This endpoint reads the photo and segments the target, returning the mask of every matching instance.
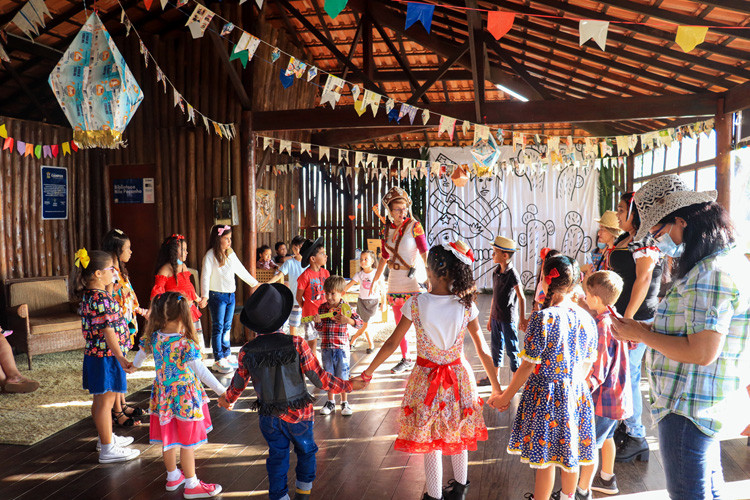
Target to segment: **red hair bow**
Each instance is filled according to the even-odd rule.
[[[545,280],[548,285],[550,285],[553,278],[558,278],[560,275],[557,269],[553,268],[547,276],[545,276]]]
[[[171,238],[175,239],[179,241],[180,240],[184,240],[185,238],[183,235],[179,234],[173,234],[172,233]]]
[[[544,247],[540,252],[540,258],[541,260],[545,260],[547,255],[551,249],[552,248]]]

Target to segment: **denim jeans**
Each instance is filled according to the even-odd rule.
[[[720,500],[724,484],[720,455],[720,440],[709,436],[700,431],[692,421],[685,417],[671,413],[658,422],[659,443],[662,456],[662,465],[665,472],[668,494],[672,500],[701,499]]]
[[[642,423],[642,413],[643,407],[642,396],[640,392],[641,368],[645,350],[647,346],[643,343],[639,343],[635,349],[629,351],[629,366],[630,370],[633,400],[633,415],[625,420],[626,429],[629,436],[637,438],[643,438],[646,436],[645,427]]]
[[[288,498],[287,475],[289,467],[290,451],[289,447],[291,443],[297,456],[296,475],[296,487],[305,491],[310,490],[316,475],[316,453],[318,449],[314,441],[313,428],[313,421],[304,421],[294,424],[285,421],[278,417],[260,415],[259,420],[260,429],[269,446],[269,456],[266,462],[267,471],[269,478],[269,496],[271,500],[278,500]]]
[[[235,294],[210,291],[209,296],[208,304],[212,322],[212,330],[211,341],[215,361],[226,358],[230,355],[230,333],[234,314],[235,304]]]
[[[507,352],[508,357],[510,360],[510,367],[512,372],[516,372],[519,366],[519,346],[517,324],[510,322],[501,322],[491,318],[491,331],[490,354],[495,367],[500,367],[504,366],[504,347]]]

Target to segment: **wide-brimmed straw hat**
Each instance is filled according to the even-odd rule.
[[[385,195],[382,200],[386,213],[391,220],[394,219],[390,211],[390,204],[395,201],[399,201],[404,202],[407,206],[407,207],[411,212],[412,201],[407,192],[398,186],[394,186]]]
[[[678,175],[672,174],[658,177],[648,182],[635,193],[634,199],[641,222],[640,226],[633,239],[640,240],[646,236],[652,227],[656,225],[664,218],[673,212],[681,208],[696,204],[716,201],[717,191],[697,192],[689,188]]]
[[[619,226],[619,224],[616,212],[608,210],[604,212],[600,218],[595,220],[600,226],[608,230],[617,237],[622,231]]]
[[[493,242],[493,247],[503,251],[511,253],[517,251],[517,245],[515,241],[509,238],[501,236],[497,236]]]

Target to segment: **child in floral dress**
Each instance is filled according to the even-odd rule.
[[[593,318],[573,301],[572,296],[581,276],[577,262],[566,256],[556,256],[545,260],[542,283],[545,299],[541,310],[532,314],[526,332],[524,348],[520,354],[522,362],[502,396],[491,398],[488,404],[503,411],[507,409],[515,393],[525,383],[507,448],[509,453],[521,455],[521,461],[537,469],[533,500],[547,500],[551,497],[562,500],[574,500],[580,465],[594,464],[595,443],[593,402],[585,380],[597,353],[598,332]],[[562,489],[552,494],[556,467],[560,467]]]
[[[166,292],[155,297],[152,304],[146,331],[141,341],[141,347],[133,363],[136,367],[140,367],[150,353],[154,356],[156,376],[152,388],[150,408],[150,442],[162,445],[164,462],[167,470],[166,491],[174,491],[184,484],[183,498],[208,498],[218,495],[222,489],[219,484],[207,484],[196,478],[194,449],[207,441],[207,433],[213,430],[207,404],[209,399],[200,381],[204,382],[220,396],[226,390],[202,363],[200,344],[192,319],[189,299],[177,292]],[[182,471],[177,468],[177,452],[179,448]]]
[[[464,337],[468,330],[496,396],[500,395],[500,387],[488,348],[480,332],[471,265],[474,259],[471,249],[461,241],[433,247],[429,252],[427,273],[432,287],[431,292],[411,297],[404,303],[402,318],[371,364],[353,383],[355,390],[364,387],[371,378],[376,368],[394,352],[413,322],[417,335],[417,363],[408,381],[399,418],[400,429],[394,448],[401,451],[425,454],[426,492],[422,500],[443,499],[464,499],[468,488],[468,450],[475,450],[479,441],[487,439],[487,431],[482,414],[483,400],[478,396],[474,374],[463,354]],[[450,455],[455,479],[450,481],[448,488],[442,489],[442,453]]]

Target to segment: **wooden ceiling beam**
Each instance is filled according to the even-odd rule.
[[[323,14],[318,3],[318,0],[310,0],[313,6],[313,8],[327,38],[333,43],[335,43],[327,24],[324,19]]]
[[[741,111],[750,107],[750,82],[748,82],[733,88],[726,92],[726,96],[724,104],[724,111],[727,113]]]
[[[485,77],[486,51],[481,31],[482,30],[480,13],[476,10],[477,6],[476,0],[465,0],[465,4],[467,8],[466,15],[468,31],[468,41],[470,50],[471,68],[473,75],[474,92],[475,118],[475,123],[484,123],[485,93]]]
[[[209,37],[211,38],[212,44],[221,62],[225,72],[228,77],[238,99],[244,110],[252,110],[252,102],[244,86],[241,78],[235,67],[229,59],[229,53],[227,48],[221,40],[220,36],[213,30],[209,30]]]
[[[518,102],[504,101],[487,103],[485,124],[532,123],[576,123],[680,117],[702,117],[715,115],[718,94],[708,92],[700,94],[653,96],[626,98],[609,98]],[[340,106],[335,109],[319,109],[280,110],[256,113],[258,131],[282,130],[362,128],[406,126],[409,122],[405,119],[403,126],[388,122],[384,116],[372,117],[369,113],[357,118],[352,106]],[[475,111],[473,102],[435,103],[429,108],[433,112],[426,126],[438,127],[440,114],[472,121]]]
[[[363,17],[360,16],[357,25],[354,37],[347,55],[347,59],[351,64],[351,62],[356,50],[356,47],[359,43],[362,35],[363,27]],[[344,65],[342,78],[345,80],[347,79],[350,69],[347,64],[342,64]],[[373,79],[376,81],[378,79]]]
[[[304,42],[301,39],[296,28],[291,21],[283,5],[277,0],[275,1],[276,5],[280,13],[281,18],[284,26],[289,35],[292,44],[304,53],[306,51]],[[330,34],[328,34],[328,35],[330,39]]]
[[[469,49],[469,44],[467,43],[457,49],[453,56],[445,60],[437,70],[431,73],[430,77],[417,89],[407,101],[407,104],[414,105],[420,97],[426,93],[437,81],[441,80],[455,62],[460,58],[464,56]],[[466,75],[471,78],[470,72]]]
[[[367,77],[373,80],[375,65],[373,55],[373,24],[368,11],[365,11],[361,16],[362,32],[362,46],[363,70]]]
[[[32,42],[27,38],[18,36],[8,32],[7,39],[6,52],[19,51],[34,56],[53,61],[57,63],[64,53],[64,52],[53,47],[36,42]]]
[[[420,87],[419,83],[413,75],[406,59],[395,46],[390,38],[385,31],[383,27],[378,20],[371,18],[374,26],[391,53],[399,65],[405,73],[415,93]],[[420,97],[425,104],[429,104],[430,102],[426,95],[423,93]]]
[[[552,99],[551,97],[539,80],[531,76],[522,64],[518,63],[488,32],[483,33],[485,42],[490,49],[507,64],[511,67],[516,74],[524,80],[527,84],[531,86],[546,100]]]
[[[278,0],[290,14],[294,17],[320,41],[343,63],[356,75],[362,78],[365,86],[382,94],[385,94],[382,88],[366,76],[364,72],[350,61],[348,61],[345,55],[341,53],[339,49],[316,28],[312,25],[308,19],[303,15],[287,0]]]
[[[312,143],[325,146],[339,146],[361,142],[392,136],[398,134],[422,132],[429,129],[431,127],[419,126],[414,126],[383,128],[368,128],[354,129],[345,131],[339,130],[330,130],[312,134],[310,141]]]

